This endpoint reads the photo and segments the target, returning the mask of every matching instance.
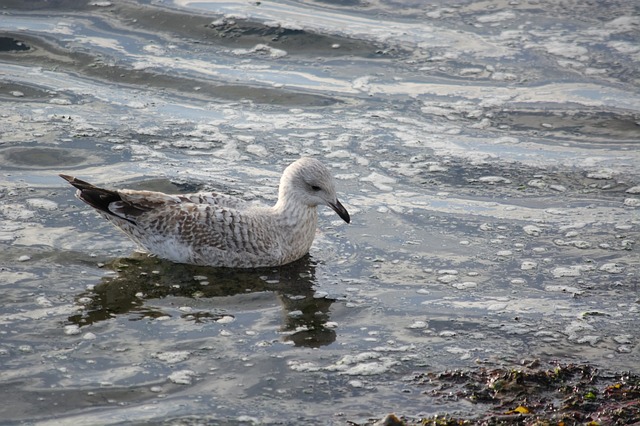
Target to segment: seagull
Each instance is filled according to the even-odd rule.
[[[337,198],[334,179],[326,166],[315,158],[303,157],[289,165],[284,171],[279,184],[278,200],[273,207],[259,205],[228,195],[213,192],[175,195],[158,192],[126,189],[112,190],[100,188],[71,176],[59,175],[77,189],[75,196],[90,206],[122,231],[143,249],[153,255],[173,262],[216,267],[249,268],[280,266],[294,261],[307,254],[313,242],[317,226],[317,206],[326,205],[335,211],[346,223],[350,223],[350,215]]]

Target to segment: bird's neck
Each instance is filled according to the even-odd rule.
[[[302,223],[307,223],[312,222],[314,229],[317,225],[317,207],[308,205],[293,197],[282,196],[282,193],[272,210],[278,221],[282,224],[288,227],[297,228]]]
[[[318,216],[317,211],[317,207],[312,207],[295,200],[280,197],[276,205],[272,208],[276,220],[279,226],[284,230],[283,235],[284,242],[290,251],[287,255],[293,260],[303,256],[309,251],[314,239],[317,227]]]

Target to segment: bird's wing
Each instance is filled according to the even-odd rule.
[[[191,196],[175,195],[146,191],[121,190],[117,192],[123,200],[110,203],[109,209],[113,214],[134,223],[146,233],[160,239],[172,238],[191,247],[214,247],[219,250],[255,253],[263,253],[273,248],[277,243],[274,237],[265,232],[272,224],[260,223],[268,221],[263,214],[255,214],[254,209],[239,210],[210,203],[193,203],[192,198],[206,200],[207,194],[192,194]],[[223,196],[224,201],[232,201],[235,197]]]
[[[204,193],[180,195],[172,195],[159,192],[135,190],[107,190],[70,176],[60,176],[78,189],[76,196],[99,211],[138,242],[156,244],[160,243],[164,240],[172,240],[197,250],[219,250],[235,252],[261,253],[278,251],[279,246],[276,234],[272,232],[275,226],[264,208],[257,208],[251,204],[232,196],[213,193]]]
[[[214,206],[223,207],[241,210],[249,207],[252,203],[236,197],[224,194],[213,192],[201,192],[203,193],[185,194],[178,195],[179,198],[184,201],[188,201],[197,204],[206,204]]]
[[[154,210],[172,208],[169,206],[177,206],[183,202],[178,196],[151,191],[129,190],[124,189],[115,191],[119,199],[109,202],[107,207],[109,212],[114,215],[131,222],[137,223],[139,217],[146,213]]]

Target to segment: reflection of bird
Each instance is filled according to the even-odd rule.
[[[272,208],[249,203],[231,196],[214,193],[203,193],[179,195],[170,195],[158,192],[130,190],[106,190],[66,175],[59,175],[78,189],[76,196],[94,208],[146,250],[162,258],[176,262],[200,265],[232,267],[255,267],[283,265],[298,259],[307,253],[314,239],[317,223],[317,206],[322,204],[329,205],[345,222],[350,223],[349,213],[337,199],[333,177],[323,163],[311,158],[301,158],[287,167],[280,180],[278,201]]]
[[[126,258],[119,258],[107,263],[104,267],[117,273],[105,276],[94,288],[83,292],[77,296],[78,303],[82,305],[82,311],[69,317],[70,323],[83,327],[111,319],[117,315],[128,315],[130,320],[174,316],[176,311],[169,308],[177,303],[193,308],[180,316],[186,320],[198,322],[214,322],[225,316],[236,316],[248,312],[272,308],[278,302],[283,310],[283,319],[279,330],[284,340],[293,342],[297,346],[318,347],[330,344],[336,340],[336,330],[325,326],[330,316],[333,299],[315,296],[315,264],[308,255],[296,262],[275,268],[242,269],[214,268],[174,263],[139,254]],[[164,304],[158,301],[162,299],[169,300]]]

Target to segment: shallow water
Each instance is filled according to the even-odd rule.
[[[632,2],[610,2],[605,6],[536,1],[436,2],[297,2],[57,2],[6,2],[0,21],[0,344],[0,418],[7,422],[106,424],[151,422],[329,424],[366,421],[396,411],[412,416],[454,412],[472,414],[477,408],[465,401],[435,400],[406,379],[413,373],[486,365],[517,366],[523,358],[589,363],[603,369],[639,371],[638,240],[640,236],[640,90],[640,21]],[[337,176],[340,197],[354,220],[347,226],[328,209],[322,209],[319,233],[309,256],[288,267],[253,271],[233,271],[175,265],[135,253],[134,245],[73,197],[73,191],[56,173],[72,174],[97,184],[180,192],[215,190],[273,203],[281,169],[301,155],[321,156]]]

